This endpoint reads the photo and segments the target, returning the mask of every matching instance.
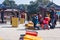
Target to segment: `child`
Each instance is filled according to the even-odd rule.
[[[50,19],[48,18],[50,17],[45,17],[43,21],[44,27],[43,29],[48,29],[49,31],[49,27],[48,27]]]

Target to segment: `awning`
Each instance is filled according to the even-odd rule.
[[[0,4],[0,9],[6,10],[6,6],[2,4]]]
[[[16,9],[12,9],[14,10],[10,9],[6,9],[5,11],[10,11],[8,12],[13,11],[19,11]]]

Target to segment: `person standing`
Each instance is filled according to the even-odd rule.
[[[50,28],[53,29],[55,28],[55,19],[54,14],[55,16],[55,8],[53,6],[50,10],[50,14],[51,22],[52,26],[51,24]]]
[[[15,16],[14,12],[11,12],[10,17],[10,22],[12,25],[12,17]]]
[[[23,13],[25,12],[21,13],[20,24],[23,24],[25,21],[25,13]]]
[[[2,10],[1,13],[1,18],[3,24],[4,22],[4,10]]]

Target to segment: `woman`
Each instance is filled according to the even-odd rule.
[[[51,24],[50,28],[53,29],[55,28],[55,19],[54,14],[55,16],[55,8],[53,6],[50,10],[50,14],[51,22],[52,26]]]

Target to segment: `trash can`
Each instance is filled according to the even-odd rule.
[[[12,17],[12,27],[18,27],[18,18],[16,17]]]

